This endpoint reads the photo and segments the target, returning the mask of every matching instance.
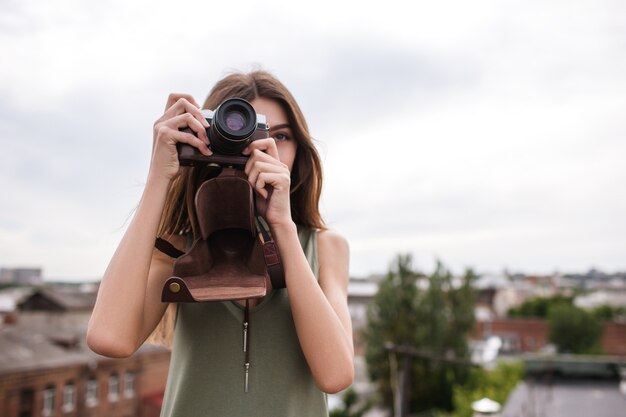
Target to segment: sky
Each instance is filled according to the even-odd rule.
[[[323,159],[325,179],[321,208],[327,224],[347,237],[351,250],[351,274],[356,277],[385,272],[397,254],[411,253],[415,268],[429,272],[437,259],[457,274],[469,267],[480,273],[517,272],[532,273],[583,272],[593,267],[609,272],[626,271],[626,24],[626,2],[612,0],[377,2],[319,0],[314,2],[240,0],[236,2],[164,1],[2,0],[0,10],[0,267],[42,267],[46,279],[78,280],[99,279],[131,219],[142,192],[149,166],[153,123],[162,114],[169,92],[186,92],[202,102],[213,84],[232,70],[266,69],[286,84],[301,105]]]

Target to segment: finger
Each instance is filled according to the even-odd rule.
[[[190,102],[185,98],[181,98],[171,106],[170,106],[159,120],[160,121],[165,121],[176,116],[186,113],[190,114],[197,120],[207,129],[209,125],[201,111],[194,102]]]
[[[209,143],[209,139],[207,135],[206,130],[202,124],[194,117],[188,113],[184,113],[173,117],[172,118],[158,123],[154,125],[154,128],[157,132],[161,126],[166,126],[172,129],[180,129],[189,128],[196,133],[197,136],[201,139],[207,144]]]
[[[209,157],[212,153],[204,142],[194,135],[192,134],[181,131],[175,128],[171,128],[165,124],[159,126],[157,133],[157,141],[173,144],[179,142],[188,144],[197,148],[202,153]]]
[[[208,148],[207,144],[195,136],[191,134],[177,130],[172,130],[171,136],[174,140],[174,142],[179,142],[188,144],[197,148],[203,155],[208,156],[212,155],[212,152]]]
[[[278,173],[262,172],[258,177],[254,184],[254,188],[259,194],[265,198],[268,198],[269,192],[268,188],[276,190],[286,189],[289,187],[282,187],[281,185],[289,182],[289,178],[282,173]]]
[[[288,167],[278,159],[273,157],[270,155],[260,150],[255,149],[251,155],[250,155],[246,166],[250,168],[258,161],[266,162],[283,168],[288,169]]]
[[[180,129],[188,127],[194,131],[200,139],[202,139],[205,143],[209,142],[205,127],[194,117],[189,113],[183,113],[168,120],[163,123],[167,126],[174,129]]]
[[[254,150],[259,150],[269,155],[278,160],[279,158],[277,147],[275,140],[272,138],[268,138],[264,139],[259,139],[251,142],[242,152],[245,155],[253,154]]]
[[[186,100],[192,104],[197,108],[199,108],[200,107],[193,97],[192,95],[181,93],[172,93],[168,96],[167,103],[165,109],[166,112],[174,103],[178,102],[181,98]]]
[[[284,168],[280,166],[266,162],[258,161],[249,166],[247,164],[245,171],[248,176],[248,180],[251,184],[255,184],[256,181],[261,173],[267,172],[270,173],[279,173],[284,172]]]
[[[257,193],[263,197],[263,198],[268,199],[269,195],[269,193],[266,187],[266,182],[264,174],[263,176],[259,175],[259,176],[254,183],[254,187]]]
[[[256,149],[253,156],[249,158],[244,167],[244,172],[250,177],[255,171],[258,172],[268,171],[269,172],[283,172],[288,174],[289,170],[287,166],[279,161],[264,153]]]

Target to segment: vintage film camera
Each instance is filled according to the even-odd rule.
[[[232,98],[224,101],[214,110],[201,110],[210,127],[206,129],[213,155],[207,157],[199,152],[195,147],[184,143],[177,143],[177,149],[181,165],[202,167],[218,165],[223,166],[230,166],[242,169],[248,158],[240,154],[251,141],[269,137],[269,126],[264,115],[256,113],[251,104],[242,98]],[[189,129],[183,129],[189,133],[194,133]]]
[[[264,297],[267,292],[267,282],[271,281],[272,289],[285,288],[284,276],[277,246],[256,211],[254,191],[243,169],[248,158],[240,153],[248,144],[255,140],[269,137],[269,128],[265,116],[256,113],[251,104],[240,98],[231,98],[221,103],[214,111],[203,109],[203,114],[210,126],[207,131],[213,156],[205,156],[189,144],[177,143],[180,165],[204,168],[214,172],[198,185],[194,200],[200,234],[187,251],[176,259],[172,276],[165,283],[162,293],[162,300],[168,302],[199,302],[233,300]]]

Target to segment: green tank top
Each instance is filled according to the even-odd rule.
[[[317,388],[300,346],[290,308],[287,289],[272,290],[261,303],[250,309],[249,368],[248,392],[244,392],[245,382],[245,355],[243,351],[243,333],[244,307],[236,302],[178,303],[170,368],[160,417],[313,417],[328,416],[327,395]],[[318,273],[316,232],[306,229],[299,229],[298,235],[306,257],[316,277]]]

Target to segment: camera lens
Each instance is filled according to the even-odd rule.
[[[245,125],[245,119],[244,115],[237,111],[232,111],[225,115],[226,123],[227,127],[231,130],[236,131],[240,131]]]
[[[209,139],[211,143],[211,147],[215,152],[227,155],[233,155],[240,154],[243,149],[250,143],[257,126],[257,119],[255,110],[250,103],[245,100],[238,98],[233,98],[224,101],[215,109],[213,121],[209,130]]]

